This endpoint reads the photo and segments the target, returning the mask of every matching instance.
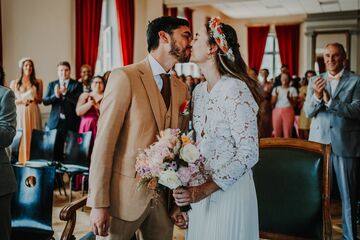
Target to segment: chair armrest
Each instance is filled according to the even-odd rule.
[[[65,227],[62,233],[60,240],[71,240],[76,238],[73,236],[73,232],[75,227],[76,221],[76,210],[80,209],[81,207],[85,206],[87,200],[87,196],[85,196],[80,199],[76,201],[70,203],[64,206],[59,215],[60,219],[60,220],[65,221],[67,222]]]

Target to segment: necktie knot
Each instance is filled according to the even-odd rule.
[[[165,81],[168,80],[170,78],[170,74],[166,73],[162,73],[161,75],[160,73],[160,76],[164,82]]]

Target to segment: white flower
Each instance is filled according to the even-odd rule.
[[[200,153],[196,146],[195,146],[192,144],[186,144],[180,151],[180,157],[185,161],[189,163],[194,163],[200,157]]]
[[[163,185],[171,189],[175,189],[183,184],[177,175],[175,171],[169,170],[167,170],[162,172],[159,175],[159,184]]]

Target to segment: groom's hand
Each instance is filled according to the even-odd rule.
[[[171,212],[171,219],[175,225],[182,229],[186,229],[188,225],[188,217],[186,212],[181,212],[179,207],[177,206],[175,206]]]
[[[108,233],[110,216],[108,208],[92,208],[90,216],[90,219],[92,230],[95,235],[102,236],[108,236]]]

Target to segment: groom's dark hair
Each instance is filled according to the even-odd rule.
[[[173,30],[178,28],[181,26],[185,26],[189,27],[189,22],[185,19],[168,16],[164,16],[154,19],[153,21],[149,22],[147,30],[147,35],[148,53],[152,50],[157,49],[159,45],[159,37],[158,32],[163,31],[171,35],[172,35]]]

